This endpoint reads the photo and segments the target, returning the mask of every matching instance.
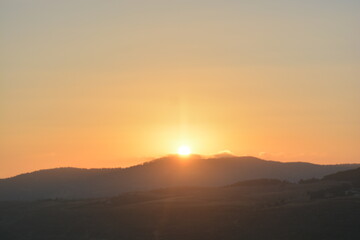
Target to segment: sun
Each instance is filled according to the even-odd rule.
[[[189,146],[183,145],[179,147],[178,150],[178,154],[182,156],[186,156],[191,154],[191,150]]]

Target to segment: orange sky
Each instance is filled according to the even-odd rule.
[[[250,155],[281,161],[306,161],[320,163],[335,163],[360,162],[360,59],[359,2],[351,0],[339,1],[235,1],[81,1],[6,1],[0,4],[0,62],[0,178],[38,169],[64,166],[85,167],[111,167],[128,166],[176,151],[178,146],[187,144],[197,153],[208,155],[227,149],[238,155]]]

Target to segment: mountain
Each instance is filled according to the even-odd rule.
[[[345,170],[347,171],[342,171],[332,174],[328,175],[323,177],[324,180],[343,181],[352,183],[355,186],[360,187],[360,168],[355,168],[357,169]]]
[[[289,182],[276,179],[255,179],[251,180],[241,181],[228,185],[227,187],[235,187],[252,186],[276,186],[289,184]]]
[[[100,169],[89,169],[63,168],[44,170],[23,174],[10,178],[0,180],[0,200],[22,200],[53,199],[57,198],[68,199],[94,198],[115,196],[125,192],[149,190],[159,188],[182,186],[195,186],[204,187],[228,185],[238,181],[260,178],[273,178],[290,181],[296,181],[300,179],[319,178],[329,174],[354,168],[360,165],[319,165],[308,163],[298,162],[286,163],[264,160],[253,157],[243,157],[229,156],[205,158],[198,155],[193,155],[185,158],[175,155],[171,155],[128,168]]]

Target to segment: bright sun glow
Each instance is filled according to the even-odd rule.
[[[191,154],[191,150],[190,147],[189,147],[185,145],[181,146],[178,148],[178,154],[182,156],[186,156],[190,154]]]

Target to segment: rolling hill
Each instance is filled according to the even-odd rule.
[[[179,239],[200,240],[236,239],[255,240],[271,239],[284,240],[301,240],[306,239],[313,240],[324,239],[331,240],[360,238],[360,224],[358,220],[360,212],[360,198],[355,196],[327,196],[323,198],[312,198],[311,193],[341,186],[341,182],[323,180],[311,183],[301,184],[286,182],[274,179],[256,179],[258,180],[245,181],[221,187],[187,187],[165,188],[155,190],[124,193],[115,197],[94,199],[70,200],[14,201],[5,202],[0,200],[0,240],[50,239],[63,240],[93,240],[142,239],[146,240],[163,239],[175,240]]]
[[[198,155],[193,155],[185,158],[172,155],[127,168],[101,169],[89,169],[63,168],[44,170],[23,174],[10,178],[0,180],[0,200],[16,200],[59,199],[75,199],[109,197],[126,192],[137,191],[144,191],[158,188],[182,186],[190,186],[207,187],[227,185],[239,181],[261,178],[274,178],[282,180],[293,181],[310,178],[319,178],[329,174],[354,168],[360,166],[355,164],[349,165],[319,165],[301,162],[284,163],[264,160],[253,157],[239,157],[231,156],[206,158]]]
[[[349,182],[355,186],[360,187],[360,168],[355,168],[357,169],[352,169],[344,171],[342,171],[325,176],[324,177],[323,179],[326,180],[340,181],[344,181]]]

